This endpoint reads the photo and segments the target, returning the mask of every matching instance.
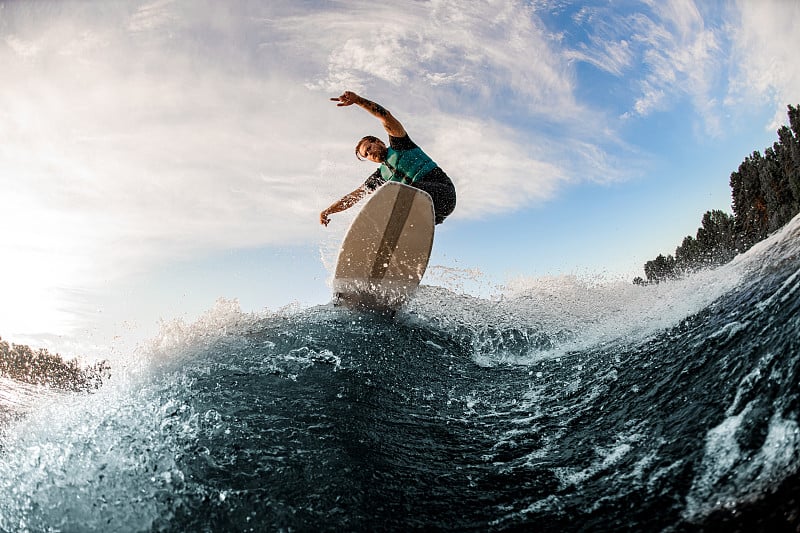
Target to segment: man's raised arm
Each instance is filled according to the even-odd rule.
[[[340,96],[330,100],[338,102],[337,106],[347,106],[355,104],[363,108],[378,119],[382,124],[388,134],[393,137],[402,137],[406,135],[405,129],[399,121],[387,110],[379,104],[366,99],[350,91],[346,91]]]

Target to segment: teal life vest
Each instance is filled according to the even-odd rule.
[[[410,184],[414,183],[418,181],[431,171],[438,166],[433,160],[418,147],[412,149],[399,151],[389,147],[385,162],[381,164],[380,170],[382,178],[386,181],[395,181]]]

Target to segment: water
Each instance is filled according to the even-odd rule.
[[[9,381],[0,381],[0,531],[353,531],[431,529],[470,531],[595,531],[796,530],[800,525],[800,218],[723,268],[671,283],[641,288],[627,283],[594,284],[569,277],[521,281],[501,298],[480,299],[429,286],[394,320],[325,306],[267,315],[241,313],[235,303],[222,301],[195,324],[168,323],[157,338],[131,356],[112,361],[112,377],[95,393],[57,393]]]

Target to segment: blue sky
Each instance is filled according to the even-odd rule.
[[[0,2],[0,182],[5,200],[1,211],[0,336],[70,352],[70,346],[107,343],[116,336],[148,337],[162,320],[198,316],[219,298],[237,299],[245,311],[327,303],[331,264],[352,213],[336,215],[328,229],[317,224],[319,211],[360,184],[374,167],[353,157],[354,142],[365,134],[383,134],[377,122],[360,108],[338,108],[327,99],[350,89],[391,109],[413,137],[452,177],[459,191],[458,209],[437,233],[427,282],[485,294],[518,279],[569,274],[606,279],[633,279],[657,253],[672,253],[685,235],[694,233],[705,210],[730,208],[729,175],[749,153],[773,144],[777,127],[786,121],[786,104],[800,104],[800,69],[793,56],[800,47],[800,1],[502,1],[440,0],[392,3],[349,1],[208,2],[159,0],[106,2]]]

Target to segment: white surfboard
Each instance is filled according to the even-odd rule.
[[[434,231],[434,212],[432,200],[426,192],[397,182],[387,182],[371,195],[352,223],[342,243],[333,280],[334,304],[354,309],[394,312],[407,301],[416,289],[426,270],[432,248]]]

